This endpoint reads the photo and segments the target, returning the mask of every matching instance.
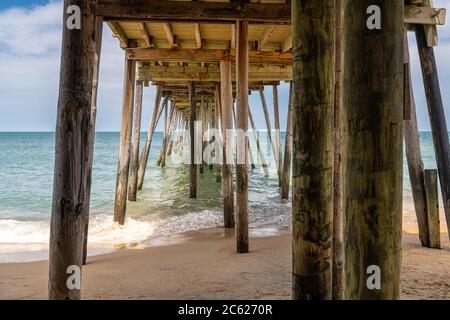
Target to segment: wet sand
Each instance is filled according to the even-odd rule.
[[[278,235],[270,235],[271,232],[259,232],[251,237],[251,253],[239,255],[234,253],[235,243],[233,236],[225,236],[222,229],[210,229],[184,234],[182,241],[174,241],[143,249],[120,250],[113,253],[90,257],[88,263],[83,269],[82,299],[290,299],[291,289],[291,243],[289,230],[281,230]],[[450,247],[447,235],[442,233],[442,250],[421,248],[417,234],[405,233],[403,238],[402,299],[450,299]],[[12,264],[0,264],[0,299],[47,299],[48,261],[36,262]]]

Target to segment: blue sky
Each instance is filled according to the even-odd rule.
[[[0,7],[0,131],[54,131],[58,91],[62,14],[62,0],[2,0]],[[124,53],[105,25],[101,66],[97,123],[97,131],[118,131],[120,127]],[[450,122],[450,22],[447,26],[439,27],[440,44],[435,49],[447,121]],[[410,46],[413,78],[420,130],[429,130],[429,124],[423,86],[421,82],[421,74],[414,37],[410,34]],[[145,129],[150,116],[155,93],[154,89],[144,88],[143,128]],[[250,104],[258,128],[264,128],[265,126],[258,94],[254,93],[250,98]],[[283,84],[280,89],[280,102],[282,127],[285,128],[287,106],[288,86]],[[445,6],[445,0],[435,0],[435,7]],[[267,100],[271,107],[271,88],[267,88]],[[8,30],[15,30],[12,34]]]

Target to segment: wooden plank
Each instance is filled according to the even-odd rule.
[[[141,121],[142,109],[143,87],[143,81],[136,81],[136,87],[135,102],[133,116],[133,125],[131,142],[130,165],[129,188],[128,196],[128,200],[132,202],[136,202],[137,196],[138,171],[139,167],[139,151],[140,137]]]
[[[292,49],[292,35],[290,35],[283,41],[282,46],[282,53],[287,52]]]
[[[425,169],[424,172],[424,177],[426,196],[428,218],[428,222],[430,242],[430,248],[441,249],[440,236],[440,221],[439,212],[438,189],[438,173],[436,169]]]
[[[446,22],[446,8],[432,8],[412,6],[405,6],[405,13],[404,22],[411,24],[434,25],[444,25]]]
[[[237,154],[236,177],[236,247],[237,253],[248,253],[249,249],[248,228],[248,136],[246,135],[248,127],[248,72],[248,21],[238,21],[236,30],[237,42],[236,74],[237,88],[236,100],[237,112],[237,128],[238,132],[237,141]]]
[[[118,22],[110,21],[109,20],[108,25],[111,29],[113,33],[113,36],[117,38],[119,40],[120,46],[123,50],[124,49],[128,48],[129,44],[129,40],[127,36],[123,30],[120,26]]]
[[[296,0],[292,1],[292,12],[296,13],[292,25],[294,65],[293,87],[294,93],[293,130],[293,148],[295,156],[293,157],[292,214],[293,289],[293,299],[306,299],[311,300],[331,299],[332,251],[331,253],[333,208],[332,195],[333,167],[333,143],[334,71],[335,52],[334,45],[335,36],[333,27],[335,23],[334,0],[319,1]]]
[[[231,71],[231,60],[223,60],[220,62],[221,74],[221,97],[222,127],[223,147],[222,184],[223,203],[224,215],[224,228],[234,228],[235,224],[234,215],[234,205],[233,182],[233,166],[232,168],[233,160],[232,161],[233,153],[233,136],[227,132],[233,128],[232,119],[233,97]]]
[[[382,20],[382,30],[369,30],[366,25],[366,19],[361,19],[361,13],[367,9],[367,1],[343,0],[343,50],[342,115],[345,124],[343,140],[343,178],[344,245],[345,299],[380,300],[398,299],[400,295],[400,283],[402,240],[403,160],[403,111],[404,71],[403,58],[404,6],[403,1],[393,1],[379,2]],[[380,281],[376,281],[378,273]]]
[[[146,25],[144,22],[140,22],[139,25],[139,29],[141,34],[143,38],[147,48],[151,48],[154,47],[154,40],[150,34]]]
[[[262,50],[270,40],[277,27],[276,25],[269,25],[271,26],[267,26],[263,34],[259,40],[258,45],[258,50]]]
[[[147,61],[152,62],[156,61],[169,62],[190,62],[207,63],[218,62],[225,59],[236,61],[236,50],[204,49],[172,49],[150,48],[131,48],[127,50],[127,58],[133,60],[138,60],[142,62]],[[248,50],[249,63],[285,65],[292,65],[292,54],[288,52],[278,52],[266,51]]]
[[[290,4],[273,4],[255,3],[229,2],[196,2],[174,1],[161,0],[157,1],[139,0],[128,1],[114,0],[97,0],[97,15],[102,16],[107,20],[145,21],[146,20],[159,21],[191,21],[212,22],[216,21],[223,22],[233,22],[237,20],[243,20],[251,22],[282,24],[290,24],[291,9]]]
[[[178,45],[175,40],[175,36],[174,36],[172,28],[170,23],[164,23],[163,25],[166,36],[168,42],[170,47],[173,48],[177,47]]]
[[[443,102],[440,87],[437,67],[433,47],[428,47],[426,37],[424,26],[416,25],[416,31],[417,47],[418,47],[424,85],[427,101],[428,110],[433,138],[442,196],[448,231],[450,237],[450,148],[447,125],[446,122]]]
[[[198,49],[202,48],[202,37],[200,28],[200,24],[196,23],[194,25],[194,30],[195,36],[197,47]]]
[[[85,207],[88,203],[86,198],[90,189],[89,172],[89,154],[92,149],[92,138],[91,123],[96,44],[95,16],[94,12],[95,0],[65,0],[63,7],[64,22],[70,17],[67,10],[70,5],[77,5],[82,10],[81,21],[83,28],[79,30],[71,30],[63,27],[62,54],[60,70],[59,95],[56,122],[54,179],[51,217],[49,251],[49,269],[48,296],[50,300],[81,300],[81,288],[77,287],[72,288],[67,285],[75,271],[82,278],[83,247],[87,211]]]

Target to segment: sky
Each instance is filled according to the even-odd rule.
[[[0,5],[0,131],[54,131],[56,120],[56,111],[58,95],[61,36],[62,28],[62,0],[1,0]],[[117,41],[112,36],[109,28],[105,25],[104,30],[98,99],[97,131],[120,131],[124,54]],[[446,115],[447,124],[450,120],[450,23],[445,26],[438,27],[440,42],[435,51]],[[420,130],[425,131],[430,130],[428,115],[414,35],[410,33],[409,38],[411,57],[413,82]],[[146,130],[153,106],[155,90],[152,86],[144,90],[142,129]],[[264,129],[265,125],[258,93],[253,93],[249,100],[257,128]],[[285,128],[288,99],[288,85],[282,84],[279,91],[282,129]],[[266,96],[270,111],[272,111],[272,88],[266,88]],[[445,0],[435,0],[435,7],[449,7]],[[162,130],[161,123],[156,130]]]

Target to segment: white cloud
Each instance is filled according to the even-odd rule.
[[[0,110],[2,114],[0,118],[0,131],[51,131],[55,128],[56,109],[58,94],[59,73],[62,30],[62,1],[51,1],[45,5],[28,8],[14,8],[0,11]],[[101,131],[115,131],[119,129],[121,110],[124,53],[119,47],[116,39],[112,37],[111,32],[105,23],[103,42],[100,77],[98,121],[97,129]],[[147,109],[144,114],[148,114]]]

